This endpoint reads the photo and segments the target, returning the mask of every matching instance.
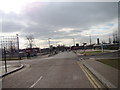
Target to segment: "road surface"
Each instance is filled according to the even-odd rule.
[[[72,52],[64,52],[55,56],[48,58],[39,59],[39,58],[33,60],[29,60],[23,61],[22,62],[25,66],[26,64],[25,68],[19,71],[4,77],[2,83],[3,81],[3,88],[93,88],[93,86],[86,76],[85,74],[80,67],[77,62],[78,59],[76,55]]]

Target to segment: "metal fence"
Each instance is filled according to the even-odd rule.
[[[2,54],[1,56],[0,54],[0,60],[2,60],[3,65],[1,66],[5,66],[5,72],[7,72],[7,61],[15,60],[19,60],[18,61],[19,64],[20,62],[19,58],[20,60],[19,53],[19,39],[18,35],[14,36],[0,36],[0,50]]]
[[[9,59],[13,59],[17,58],[15,59],[19,58],[19,40],[18,35],[14,36],[0,36],[1,41],[0,39],[1,43],[0,41],[1,48],[0,48],[2,51],[2,59],[5,55],[3,54],[6,54],[6,58]],[[5,53],[4,51],[5,49]]]

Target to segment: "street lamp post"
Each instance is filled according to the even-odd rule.
[[[91,35],[89,35],[90,43],[91,46]]]
[[[19,54],[19,38],[18,34],[16,34],[17,38],[17,44],[18,48],[17,46],[18,51],[17,49],[18,53],[17,51],[18,55],[19,63],[21,65],[20,59],[21,59],[20,55]]]
[[[49,49],[50,47],[50,39],[52,38],[48,38],[48,39]]]
[[[75,47],[75,38],[71,38],[73,39],[73,44]]]
[[[56,48],[57,46],[57,41],[56,43]]]
[[[50,39],[52,38],[48,38],[49,50],[49,54],[50,52]]]
[[[19,39],[18,34],[16,34],[17,38],[17,43],[18,55],[18,60],[19,58]]]
[[[91,41],[91,34],[84,34],[87,35],[89,38],[89,42],[91,46],[92,39]]]

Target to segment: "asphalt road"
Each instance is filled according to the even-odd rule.
[[[3,78],[3,88],[93,88],[92,84],[90,82],[80,67],[77,63],[77,56],[75,56],[75,54],[71,52],[64,52],[60,54],[59,54],[56,56],[48,58],[39,59],[39,58],[33,60],[29,60],[23,61],[21,62],[27,66],[23,69],[15,73],[9,75]]]

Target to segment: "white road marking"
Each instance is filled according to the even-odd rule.
[[[34,84],[29,87],[30,88],[34,87],[42,78],[42,76],[40,76],[40,77]]]

